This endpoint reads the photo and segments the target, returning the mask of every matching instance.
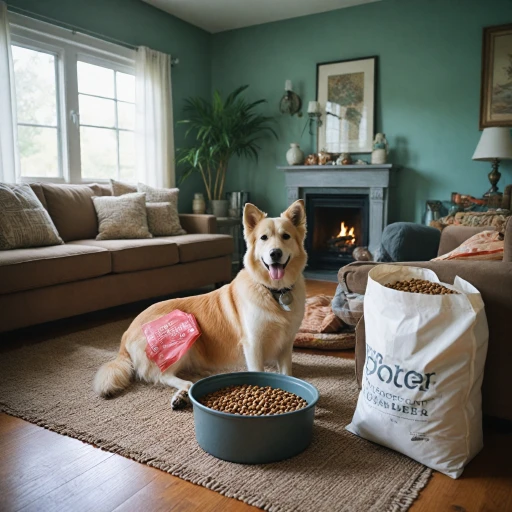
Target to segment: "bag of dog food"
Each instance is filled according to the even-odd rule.
[[[469,283],[457,277],[453,286],[440,282],[432,270],[404,266],[380,265],[370,270],[364,304],[366,335],[366,358],[358,404],[351,423],[347,428],[352,433],[400,452],[453,478],[459,478],[464,467],[482,448],[481,388],[488,341],[488,330],[483,301],[477,289]]]

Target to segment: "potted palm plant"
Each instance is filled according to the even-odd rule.
[[[219,92],[215,91],[211,102],[201,98],[190,98],[186,100],[184,110],[185,119],[179,122],[189,125],[186,136],[192,133],[196,137],[191,147],[178,149],[177,163],[184,166],[181,182],[194,172],[200,172],[213,215],[220,217],[227,217],[228,203],[224,198],[224,187],[229,161],[234,156],[258,160],[259,141],[270,134],[277,138],[275,130],[270,126],[272,118],[257,113],[257,107],[267,101],[262,99],[249,103],[241,94],[249,87],[245,85],[237,88],[223,100]]]

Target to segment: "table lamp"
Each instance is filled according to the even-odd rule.
[[[498,191],[497,184],[502,174],[498,171],[500,160],[512,159],[512,140],[509,127],[490,127],[483,130],[480,140],[473,156],[473,160],[486,161],[492,162],[492,171],[487,175],[492,186],[483,196],[486,197],[503,194]]]

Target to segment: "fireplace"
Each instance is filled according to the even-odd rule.
[[[390,164],[375,165],[358,165],[289,166],[277,168],[284,171],[288,205],[301,197],[306,203],[308,230],[306,244],[309,255],[309,266],[318,269],[328,269],[339,270],[340,266],[353,261],[352,254],[353,246],[368,246],[370,253],[375,254],[380,245],[382,232],[388,221],[388,203],[394,195],[397,169]],[[341,222],[345,223],[347,234],[338,236],[341,230]],[[350,236],[354,236],[356,241],[352,244],[342,243],[351,241]],[[350,230],[353,226],[354,234],[350,235]],[[320,209],[315,215],[315,207]],[[330,240],[333,238],[340,238],[343,240]],[[334,245],[342,250],[335,249]],[[316,222],[320,227],[315,226]]]
[[[369,238],[369,194],[319,194],[311,193],[306,195],[306,208],[308,231],[306,242],[306,247],[308,254],[308,267],[316,269],[337,269],[353,261],[352,252],[357,246],[368,246]]]

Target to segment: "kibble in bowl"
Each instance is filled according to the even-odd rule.
[[[189,391],[189,396],[193,406],[196,439],[202,449],[220,459],[241,463],[264,463],[273,462],[289,458],[303,451],[309,446],[312,437],[315,409],[319,396],[317,389],[306,381],[297,378],[270,372],[240,372],[211,376],[196,382]]]
[[[208,394],[200,399],[200,403],[211,409],[227,413],[250,416],[255,416],[281,414],[296,411],[307,406],[307,401],[295,394],[279,388],[273,388],[269,386],[264,387],[256,385],[242,384],[237,386],[233,385]]]
[[[433,295],[437,295],[458,294],[458,292],[444,286],[439,283],[416,278],[412,278],[412,279],[400,281],[393,283],[388,283],[384,285],[385,287],[399,291],[412,293],[416,293]]]

